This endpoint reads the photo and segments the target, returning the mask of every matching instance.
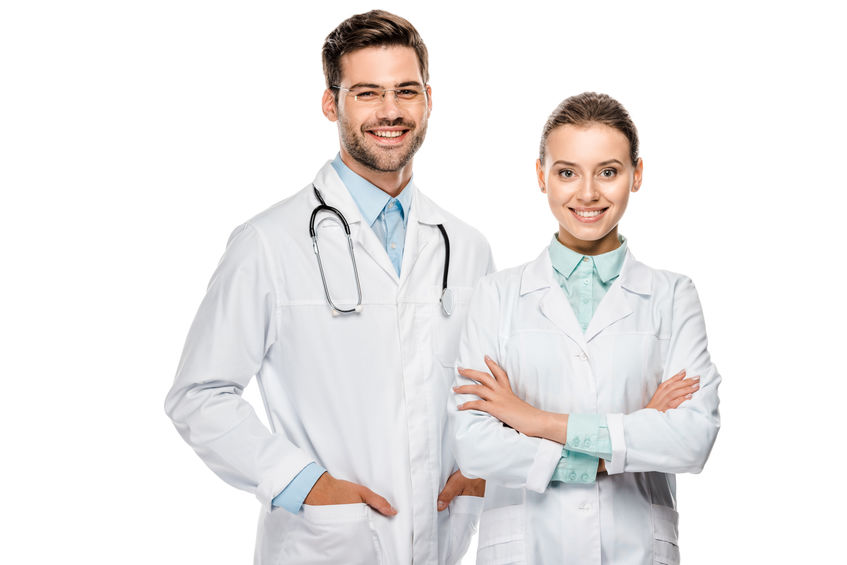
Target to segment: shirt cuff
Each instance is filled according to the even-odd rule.
[[[561,457],[552,475],[551,482],[558,482],[576,484],[586,484],[593,483],[596,479],[597,470],[599,463],[599,458],[597,457],[577,452],[570,452],[563,448]]]
[[[591,414],[572,414],[568,416],[567,437],[565,447],[569,452],[577,452],[600,458],[609,459],[612,454],[610,434],[607,424],[607,419],[605,415]]]
[[[611,459],[607,459],[607,463],[606,467],[608,475],[618,474],[624,472],[625,461],[626,457],[626,447],[624,430],[623,425],[623,414],[609,414],[607,417],[607,422],[611,445]]]
[[[304,501],[314,485],[320,477],[327,470],[315,462],[312,462],[300,471],[292,480],[272,501],[272,506],[277,507],[281,507],[292,513],[298,513],[302,506]]]
[[[535,458],[529,470],[526,482],[526,489],[543,494],[549,484],[551,476],[561,456],[562,451],[561,444],[545,439],[541,439],[536,454]]]

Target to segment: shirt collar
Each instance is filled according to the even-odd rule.
[[[333,167],[350,193],[368,225],[373,225],[379,215],[392,197],[350,169],[342,160],[339,153],[331,163]],[[412,200],[413,192],[410,188],[412,184],[411,180],[396,198],[400,206],[400,210],[405,221],[408,216]]]
[[[555,233],[548,249],[551,261],[555,270],[567,279],[572,275],[581,261],[586,257],[593,261],[593,266],[602,282],[606,283],[619,276],[626,255],[627,241],[625,237],[619,235],[620,246],[614,250],[599,255],[591,256],[583,255],[572,250],[559,242]]]

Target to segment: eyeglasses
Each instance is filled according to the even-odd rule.
[[[413,105],[418,104],[426,100],[426,92],[425,88],[418,86],[408,86],[400,88],[390,89],[383,89],[368,87],[357,87],[352,89],[348,89],[340,86],[331,86],[335,89],[346,92],[350,96],[358,103],[369,105],[374,105],[382,103],[385,99],[386,93],[393,92],[395,101],[398,105]]]

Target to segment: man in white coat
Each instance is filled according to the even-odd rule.
[[[256,494],[262,505],[255,555],[255,563],[443,564],[457,562],[466,550],[481,508],[484,482],[462,477],[450,452],[446,415],[459,334],[474,283],[493,268],[489,245],[479,233],[430,201],[412,182],[412,158],[424,139],[431,106],[426,47],[410,22],[381,10],[346,19],[327,37],[322,53],[327,85],[321,102],[325,116],[338,124],[340,151],[303,189],[235,229],[189,333],[166,408],[178,431],[212,470],[230,484]],[[264,426],[240,393],[255,375],[271,429]]]

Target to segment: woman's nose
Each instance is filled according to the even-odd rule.
[[[600,197],[593,179],[588,178],[581,185],[579,190],[577,196],[581,201],[587,202],[591,202],[596,200]]]

